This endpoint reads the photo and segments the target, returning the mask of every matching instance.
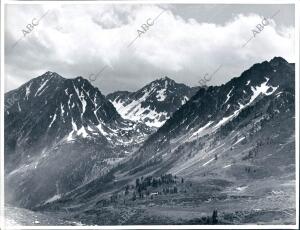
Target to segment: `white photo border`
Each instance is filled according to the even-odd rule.
[[[222,0],[224,1],[216,0],[189,0],[185,1],[171,0],[157,1],[159,0],[147,1],[65,1],[17,1],[3,0],[1,3],[1,60],[0,99],[0,108],[1,112],[0,119],[0,125],[1,131],[0,135],[1,161],[1,177],[0,181],[1,185],[0,196],[0,228],[3,229],[299,229],[299,102],[299,92],[300,88],[299,79],[299,23],[300,19],[299,14],[300,8],[300,2],[296,0]],[[291,4],[295,6],[295,55],[295,104],[296,110],[295,133],[296,143],[295,148],[296,172],[296,224],[294,225],[132,225],[110,226],[5,226],[4,193],[4,108],[5,76],[5,64],[4,41],[5,11],[6,5],[11,5],[14,4],[18,4],[22,5],[29,4],[45,4],[97,4],[101,5],[106,4],[242,4],[244,5],[249,4],[253,5],[266,4],[272,5],[283,4]]]

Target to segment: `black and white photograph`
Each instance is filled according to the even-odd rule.
[[[194,1],[4,1],[1,7],[1,229],[69,229],[175,229],[226,229],[239,228],[298,229],[299,223],[299,9],[298,1]]]

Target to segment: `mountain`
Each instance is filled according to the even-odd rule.
[[[239,76],[220,86],[201,88],[185,103],[173,112],[168,120],[152,134],[145,136],[141,143],[137,143],[131,149],[125,144],[116,146],[109,138],[96,139],[94,144],[84,142],[93,138],[80,138],[71,145],[57,143],[44,158],[42,153],[32,164],[25,162],[15,170],[6,172],[6,179],[10,186],[6,186],[6,194],[14,195],[16,205],[29,208],[37,213],[58,216],[65,221],[78,222],[89,225],[97,225],[190,224],[295,224],[296,217],[295,170],[295,66],[280,57],[276,57],[271,60],[255,64]],[[11,132],[14,137],[6,140],[13,156],[15,152],[19,153],[15,159],[5,152],[6,162],[13,162],[22,156],[22,149],[27,140],[24,132],[14,133],[6,126],[6,136]],[[116,119],[108,119],[103,125],[115,125],[114,130],[119,130],[120,125],[129,122],[142,126],[144,117],[129,121],[115,114]],[[135,127],[128,136],[134,140],[142,134]],[[111,104],[107,99],[117,102],[119,96],[110,98],[102,98],[109,108]],[[113,165],[106,163],[118,158],[119,154],[124,154],[123,158]],[[13,128],[22,130],[22,125],[29,123],[23,115],[24,124]],[[132,93],[123,92],[124,100]],[[149,97],[149,90],[140,93]],[[66,137],[74,130],[70,128],[66,133]],[[52,120],[48,119],[48,128]],[[29,167],[32,173],[26,173]],[[15,111],[20,110],[15,104]],[[144,128],[150,128],[148,123]],[[130,152],[124,155],[125,150]],[[24,99],[26,95],[21,94]]]
[[[132,154],[125,160],[111,170],[108,177],[101,177],[65,195],[58,200],[39,206],[36,210],[42,211],[69,210],[68,218],[79,220],[86,224],[171,224],[251,224],[255,223],[268,224],[295,224],[296,211],[295,184],[295,66],[280,57],[276,57],[271,60],[255,64],[239,76],[220,86],[213,86],[202,88],[188,101],[171,115],[171,117]]]
[[[163,126],[144,143],[144,147],[140,150],[144,150],[154,145],[154,151],[161,149],[164,144],[168,145],[173,138],[182,137],[184,142],[193,140],[202,136],[208,133],[210,134],[218,131],[224,129],[237,120],[249,110],[250,122],[254,122],[250,114],[254,113],[255,117],[263,116],[272,109],[276,109],[276,111],[272,111],[272,115],[278,110],[280,115],[285,114],[284,108],[289,110],[292,114],[294,111],[294,65],[286,62],[283,58],[276,57],[269,62],[266,61],[260,64],[255,64],[248,70],[242,73],[240,77],[234,78],[226,84],[219,86],[212,86],[206,89],[202,88],[183,106],[177,111],[173,115]],[[266,104],[260,104],[259,101],[271,101]],[[267,112],[262,109],[266,109],[266,105],[271,106]],[[264,108],[255,108],[259,105]]]
[[[128,172],[133,178],[151,172],[157,177],[169,173],[178,177],[188,178],[189,181],[199,187],[201,192],[193,189],[193,196],[196,201],[201,194],[206,195],[205,191],[214,188],[213,195],[205,200],[211,205],[198,204],[207,208],[200,209],[205,212],[213,206],[219,211],[225,213],[222,217],[224,221],[233,220],[227,217],[239,215],[240,223],[254,223],[261,220],[272,224],[273,218],[295,220],[295,99],[295,65],[289,63],[282,58],[276,57],[269,61],[256,64],[236,78],[221,86],[212,86],[206,89],[201,89],[166,122],[157,132],[152,135],[121,169]],[[266,215],[272,216],[270,220]],[[275,214],[273,210],[278,210]],[[163,216],[163,212],[158,212]]]
[[[174,112],[189,100],[199,89],[199,87],[189,87],[183,84],[176,83],[175,81],[167,77],[165,77],[154,81],[148,84],[139,90],[135,92],[122,91],[118,91],[107,95],[107,99],[111,101],[111,102],[122,117],[133,121],[137,121],[146,125],[153,128],[158,128],[164,124],[171,116]]]
[[[122,118],[112,103],[84,78],[80,77],[72,79],[66,79],[54,72],[47,72],[42,75],[29,81],[17,89],[5,94],[5,149],[5,157],[6,189],[8,193],[7,200],[14,205],[27,208],[40,204],[48,200],[57,199],[64,194],[69,192],[100,177],[107,175],[111,169],[124,160],[142,144],[150,134],[157,130],[147,125],[151,123],[148,117],[152,114],[148,113],[143,117],[145,124],[143,122]],[[160,92],[164,95],[161,85],[166,86],[165,90],[168,96],[164,101],[157,97],[155,107],[159,112],[165,111],[165,117],[155,117],[155,119],[167,119],[171,112],[176,110],[181,104],[180,98],[187,100],[187,95],[196,90],[182,84],[178,84],[170,79],[166,78],[156,81],[140,90],[131,98],[136,98],[143,107],[148,103],[153,115],[155,109],[149,103],[154,100],[149,93]],[[41,181],[48,181],[42,184]]]
[[[9,195],[7,199],[23,207],[27,207],[62,193],[67,192],[100,176],[107,173],[112,166],[121,160],[142,142],[152,132],[147,126],[124,119],[120,116],[113,106],[101,93],[98,89],[94,87],[86,80],[81,77],[73,79],[66,79],[53,72],[48,72],[29,81],[17,89],[5,94],[5,152],[5,172],[7,176],[7,190]]]

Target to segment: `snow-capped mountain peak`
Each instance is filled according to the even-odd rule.
[[[114,93],[107,95],[107,97],[113,104],[122,117],[130,120],[139,122],[144,123],[150,127],[158,128],[164,124],[167,119],[181,106],[199,89],[197,88],[192,88],[185,85],[177,83],[173,80],[167,77],[163,77],[152,82],[148,84],[136,92],[118,91]]]

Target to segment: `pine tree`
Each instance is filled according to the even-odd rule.
[[[177,193],[178,191],[176,185],[174,188],[174,193]]]
[[[217,224],[218,222],[218,215],[217,210],[215,210],[213,211],[212,220],[212,224]]]
[[[136,199],[136,193],[134,191],[132,198],[133,201],[137,200]]]
[[[138,190],[139,198],[142,198],[142,190],[140,186],[139,185]]]
[[[129,186],[128,184],[125,188],[125,196],[129,194]]]
[[[136,180],[136,188],[138,188],[140,184],[140,179],[138,177]]]

